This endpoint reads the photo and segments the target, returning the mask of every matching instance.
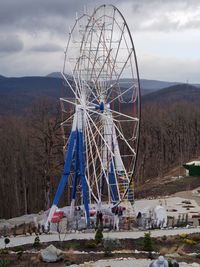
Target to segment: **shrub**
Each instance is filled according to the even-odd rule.
[[[148,252],[148,255],[151,260],[152,258],[152,251],[154,250],[153,246],[153,242],[151,237],[151,233],[149,232],[150,233],[145,233],[144,236],[144,240],[143,249]]]
[[[197,242],[191,239],[189,239],[185,238],[184,241],[186,244],[191,245],[196,245]]]
[[[149,233],[145,233],[144,236],[144,242],[143,246],[144,244],[143,248],[145,251],[152,252],[153,250],[153,244],[151,236],[151,235],[150,231]]]
[[[8,259],[0,259],[0,267],[4,267],[9,265],[9,263],[10,263]]]
[[[187,239],[188,235],[187,233],[183,233],[179,235],[181,239],[182,238],[185,239],[186,237]]]
[[[168,263],[169,267],[179,267],[179,264],[176,260],[168,259]]]
[[[39,236],[36,236],[34,242],[33,247],[36,248],[40,246],[40,240]]]
[[[102,242],[103,238],[103,234],[101,229],[97,229],[96,233],[95,234],[95,242],[98,244]]]
[[[168,263],[169,267],[173,267],[173,263],[172,263],[171,259],[168,259]]]

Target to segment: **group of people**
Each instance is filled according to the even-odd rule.
[[[112,208],[113,220],[113,229],[119,231],[120,217],[122,217],[123,213],[123,208],[119,206]],[[101,210],[98,210],[96,214],[96,229],[103,229],[103,214]]]

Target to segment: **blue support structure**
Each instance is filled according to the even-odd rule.
[[[133,206],[134,203],[134,196],[133,191],[130,185],[129,184],[128,193],[128,199]]]
[[[83,198],[83,202],[86,214],[86,218],[87,226],[88,228],[90,225],[89,202],[88,187],[85,175],[85,169],[84,150],[83,137],[83,133],[77,129],[75,131],[71,131],[70,137],[69,139],[68,150],[67,150],[63,173],[59,184],[54,198],[52,208],[57,205],[68,181],[68,178],[70,174],[70,172],[72,161],[73,155],[74,157],[74,173],[72,191],[72,199],[74,199],[75,201],[78,181],[78,174],[80,170],[80,177],[81,181]]]
[[[74,199],[75,201],[76,195],[77,186],[78,172],[79,168],[78,167],[78,163],[79,151],[78,153],[79,149],[79,143],[78,134],[78,130],[76,130],[76,147],[75,154],[74,169],[74,176],[73,180],[72,193],[72,199]]]
[[[79,148],[79,154],[80,172],[82,186],[83,200],[83,201],[85,209],[86,215],[86,219],[87,225],[88,227],[90,226],[90,222],[89,205],[88,188],[88,187],[85,176],[85,168],[84,153],[83,138],[83,134],[82,132],[78,132]]]
[[[58,186],[56,194],[53,201],[53,205],[56,205],[56,207],[58,203],[62,194],[67,183],[70,172],[71,164],[74,151],[74,149],[75,133],[77,132],[73,131],[72,131],[70,135],[70,138],[68,148],[66,155],[66,157],[65,161],[63,174],[60,181],[59,186]]]
[[[109,181],[111,192],[111,196],[113,204],[115,204],[119,199],[118,195],[116,182],[114,170],[112,159],[110,161],[109,179]]]

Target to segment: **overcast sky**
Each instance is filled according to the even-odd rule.
[[[188,80],[191,83],[200,82],[200,0],[111,0],[109,1],[105,0],[104,3],[111,3],[116,5],[121,11],[130,27],[136,50],[140,74],[141,78],[173,81],[179,81],[184,82]],[[76,12],[81,13],[84,9],[84,4],[87,4],[87,8],[91,10],[103,2],[95,0],[0,0],[0,74],[8,76],[46,75],[51,72],[62,70],[64,56],[63,52],[66,44],[68,33],[68,26],[73,25]]]

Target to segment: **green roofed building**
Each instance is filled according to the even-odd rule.
[[[183,166],[186,170],[186,175],[189,176],[200,176],[200,161],[191,161],[193,162],[189,162],[185,164],[183,164]]]

